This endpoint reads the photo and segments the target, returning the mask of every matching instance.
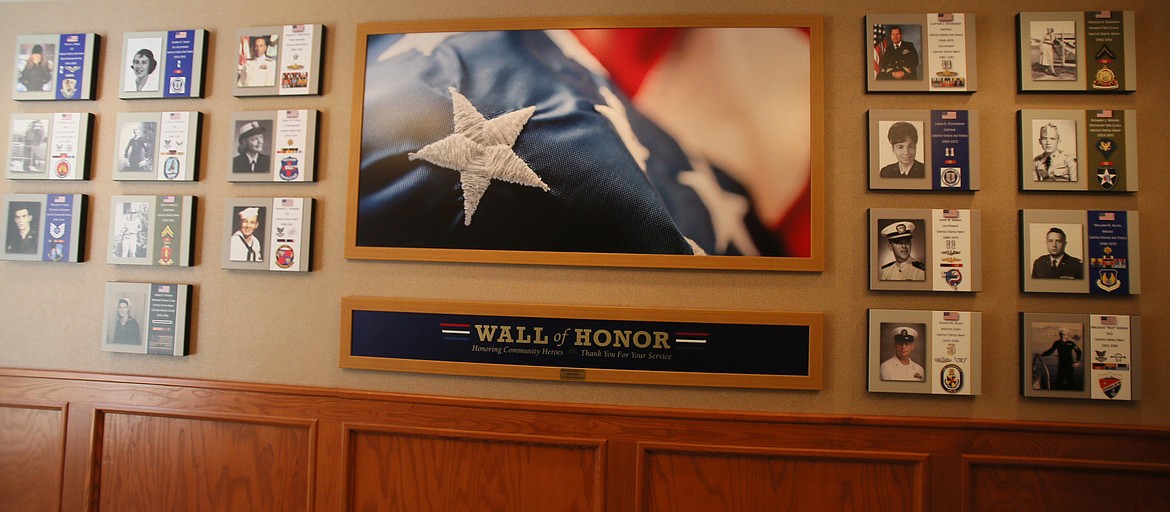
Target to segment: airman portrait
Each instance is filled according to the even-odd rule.
[[[1033,182],[1078,182],[1077,153],[1077,140],[1076,121],[1069,119],[1058,120],[1033,120],[1033,133],[1036,137],[1032,147],[1034,156],[1032,160]]]
[[[925,361],[925,341],[921,338],[926,332],[926,325],[919,323],[881,323],[881,328],[883,340],[881,354],[883,361],[880,366],[880,379],[887,381],[913,381],[920,382],[925,381],[926,373],[924,367],[916,361]]]
[[[1044,224],[1036,223],[1030,225],[1032,245],[1031,251],[1034,258],[1030,277],[1037,279],[1083,279],[1084,275],[1083,261],[1077,255],[1083,255],[1083,247],[1081,243],[1081,226],[1076,224]],[[1075,254],[1070,254],[1070,247]]]
[[[880,264],[879,273],[879,281],[924,281],[926,264],[914,257],[915,252],[921,254],[925,252],[925,243],[920,237],[925,232],[923,220],[890,220],[882,219],[878,221],[879,237],[877,244]],[[920,236],[915,236],[916,230]]]

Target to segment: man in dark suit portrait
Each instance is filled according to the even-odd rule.
[[[267,130],[256,121],[251,121],[243,124],[238,131],[238,145],[237,156],[233,158],[232,173],[268,173],[272,172],[270,156],[264,153],[265,145],[265,134]]]
[[[879,172],[879,178],[925,178],[925,165],[916,159],[917,144],[919,139],[918,130],[910,123],[903,121],[898,121],[891,126],[888,132],[888,138],[892,152],[896,158],[895,162],[881,168]]]
[[[919,78],[917,72],[919,64],[919,55],[913,43],[903,40],[902,28],[895,26],[889,29],[890,46],[883,53],[879,64],[880,70],[877,78],[887,80],[915,80]]]
[[[1083,279],[1083,264],[1081,260],[1066,253],[1067,238],[1065,232],[1057,227],[1053,227],[1046,233],[1046,243],[1048,254],[1041,256],[1034,261],[1031,274],[1032,278],[1049,279]]]

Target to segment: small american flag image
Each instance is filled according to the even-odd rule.
[[[1117,326],[1117,316],[1101,316],[1099,320],[1100,320],[1100,325],[1111,326]]]
[[[888,44],[888,40],[886,37],[886,30],[884,24],[875,24],[873,30],[873,49],[874,47],[872,66],[875,74],[880,72],[880,63]]]
[[[944,113],[943,112],[942,119],[947,120],[956,120],[957,118],[957,112],[955,111],[948,111]]]
[[[960,210],[944,209],[943,212],[943,217],[948,219],[952,219],[959,218],[960,214]]]
[[[1096,118],[1110,118],[1114,117],[1113,110],[1101,110],[1096,112]]]
[[[958,312],[948,312],[943,312],[943,319],[946,321],[958,321],[960,316]]]
[[[1115,212],[1102,212],[1099,216],[1099,221],[1112,221],[1116,220],[1116,216]]]

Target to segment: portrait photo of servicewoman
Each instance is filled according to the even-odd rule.
[[[882,152],[878,163],[882,166],[879,172],[879,178],[895,178],[924,179],[926,175],[924,163],[918,159],[918,148],[923,124],[919,121],[898,121],[894,122],[880,121],[879,126],[880,130],[884,132],[889,145],[889,152]]]
[[[125,60],[125,76],[123,82],[123,91],[128,92],[155,92],[159,90],[160,63],[158,59],[162,57],[162,38],[133,38],[127,40]]]
[[[232,173],[272,173],[271,157],[273,141],[271,135],[273,122],[269,120],[248,120],[236,122],[237,145],[236,152],[232,162]]]

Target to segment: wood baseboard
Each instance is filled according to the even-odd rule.
[[[52,371],[0,369],[0,503],[26,505],[19,510],[322,510],[656,511],[661,510],[1161,510],[1170,508],[1170,429],[1035,422],[781,414],[643,408],[421,396],[320,388]]]

